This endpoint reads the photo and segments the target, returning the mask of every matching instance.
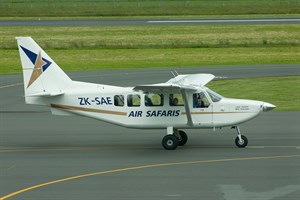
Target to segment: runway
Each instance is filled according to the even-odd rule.
[[[57,19],[59,20],[51,19],[41,20],[40,18],[29,20],[0,20],[0,26],[134,26],[157,25],[168,25],[191,24],[196,24],[200,25],[211,24],[296,24],[300,23],[300,17],[295,17],[293,18],[222,18],[200,19],[202,18],[188,19],[175,19],[177,18],[171,19],[150,19],[152,18],[146,19],[124,18],[117,18],[111,19],[107,18],[91,19]]]
[[[249,138],[249,146],[244,149],[235,148],[234,141],[236,135],[235,131],[227,128],[220,130],[187,130],[189,137],[188,144],[173,151],[165,151],[161,145],[161,140],[166,132],[162,130],[132,130],[81,117],[66,117],[52,116],[48,109],[44,107],[25,105],[23,88],[21,75],[0,75],[0,199],[146,199],[237,199],[298,199],[300,195],[300,112],[287,112],[273,111],[263,114],[257,118],[241,126],[241,132]],[[170,70],[175,70],[181,73],[212,73],[222,78],[232,78],[300,75],[299,65],[263,65],[259,66],[224,66],[208,67],[140,69],[104,71],[69,72],[71,79],[109,84],[129,86],[148,83],[163,82],[171,78]]]

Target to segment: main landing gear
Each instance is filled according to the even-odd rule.
[[[173,127],[169,127],[168,126],[167,131],[168,134],[163,138],[162,143],[163,147],[167,150],[173,150],[177,148],[177,146],[181,146],[185,145],[188,139],[187,135],[184,131],[176,129],[173,129]]]
[[[248,144],[248,140],[246,136],[242,135],[241,136],[240,130],[238,126],[233,126],[232,128],[237,130],[238,135],[235,140],[235,143],[237,147],[241,148],[245,148]]]
[[[167,150],[173,150],[175,149],[179,146],[181,146],[185,145],[188,139],[187,135],[184,131],[176,129],[173,129],[173,127],[168,127],[167,130],[167,135],[165,136],[164,137],[162,141],[162,146]],[[241,148],[245,148],[248,144],[248,140],[246,136],[242,135],[238,126],[233,126],[232,129],[236,129],[238,134],[235,140],[235,143],[237,147]]]

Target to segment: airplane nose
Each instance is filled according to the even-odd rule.
[[[263,111],[266,112],[271,110],[275,108],[276,108],[276,106],[272,104],[265,102],[263,104]]]

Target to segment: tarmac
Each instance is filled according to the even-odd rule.
[[[190,141],[184,146],[178,148],[174,151],[165,151],[161,145],[161,140],[167,131],[161,130],[142,130],[128,129],[81,117],[72,117],[52,116],[48,108],[24,104],[24,95],[21,75],[0,75],[0,200],[9,199],[76,199],[160,199],[164,200],[175,199],[217,199],[224,200],[259,199],[263,200],[276,199],[300,199],[300,112],[269,111],[240,126],[242,133],[248,137],[249,145],[243,149],[237,148],[234,143],[237,131],[226,128],[214,131],[209,129],[199,130],[186,130]],[[68,73],[73,80],[77,80],[124,86],[133,86],[139,84],[164,82],[173,77],[169,71],[175,70],[179,73],[213,73],[221,79],[274,76],[285,76],[300,75],[300,65],[257,65],[255,66],[228,66],[177,68],[165,68],[72,72]]]
[[[272,17],[274,18],[202,18],[174,19],[144,18],[140,19],[130,18],[117,18],[111,19],[107,18],[91,19],[46,19],[41,19],[41,18],[26,20],[28,19],[14,20],[16,19],[6,20],[0,20],[0,26],[134,26],[157,25],[173,25],[192,24],[196,25],[217,24],[233,24],[231,25],[240,24],[300,24],[300,17],[290,17],[278,18]]]

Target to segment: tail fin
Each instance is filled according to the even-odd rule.
[[[18,44],[19,51],[23,70],[24,88],[25,92],[26,102],[29,103],[27,97],[51,96],[55,96],[60,95],[64,93],[63,89],[67,87],[72,81],[52,59],[48,56],[34,40],[30,37],[16,37]]]

